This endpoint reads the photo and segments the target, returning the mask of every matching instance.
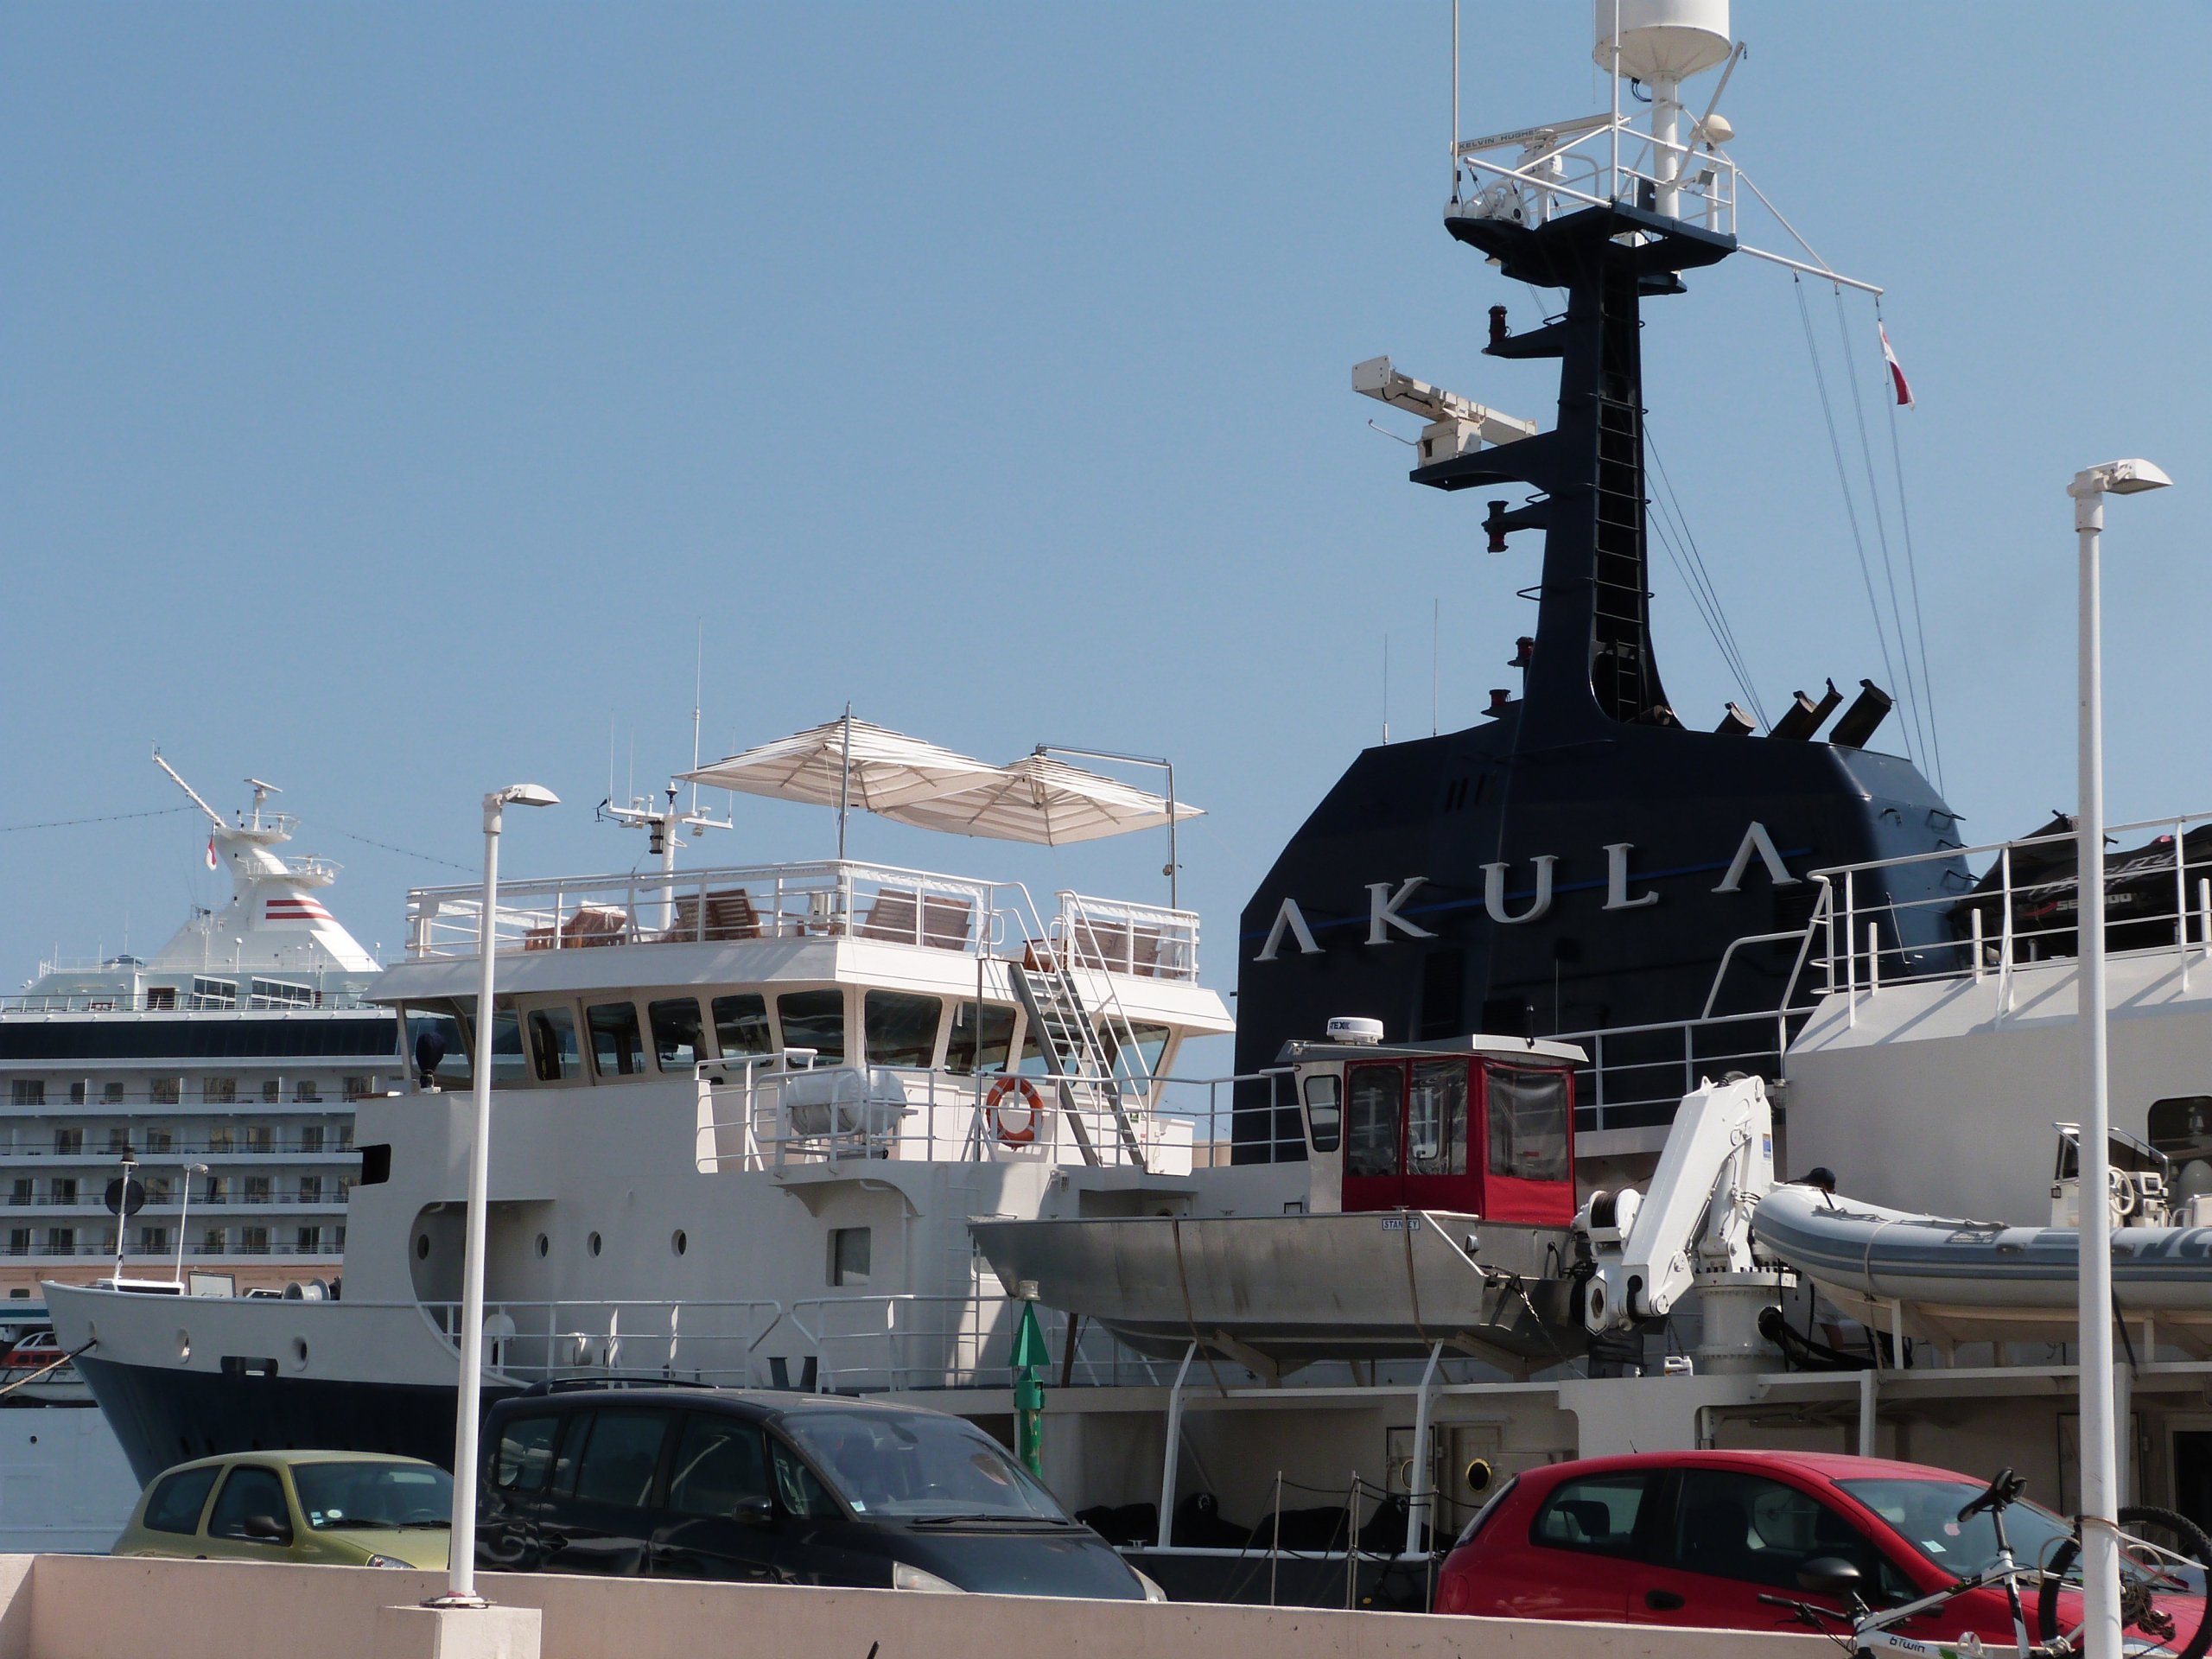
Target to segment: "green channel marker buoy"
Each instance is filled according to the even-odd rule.
[[[1051,1359],[1036,1312],[1037,1290],[1033,1282],[1024,1281],[1019,1293],[1022,1310],[1010,1359],[1014,1377],[1016,1454],[1030,1472],[1041,1479],[1042,1422],[1045,1393],[1040,1374]]]

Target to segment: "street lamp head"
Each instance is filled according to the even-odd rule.
[[[2105,493],[2126,495],[2169,486],[2172,480],[2159,467],[2141,458],[2115,460],[2077,473],[2068,493],[2077,498]]]
[[[541,785],[525,783],[515,785],[496,792],[492,799],[500,804],[517,804],[537,807],[557,805],[560,798],[550,791]]]

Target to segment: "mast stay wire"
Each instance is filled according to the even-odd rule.
[[[1889,683],[1903,687],[1895,672],[1887,634],[1872,581],[1863,534],[1835,422],[1834,413],[1804,296],[1802,281],[1793,272],[1792,283],[1840,487],[1885,670]],[[1910,760],[1911,733],[1909,724],[1904,734]]]
[[[1691,591],[1692,597],[1747,705],[1763,729],[1771,727],[1756,689],[1756,683],[1702,556],[1647,423],[1643,438],[1665,495],[1652,495],[1649,505],[1660,510],[1649,521]],[[1676,542],[1687,553],[1677,551]]]
[[[1922,695],[1914,666],[1912,647],[1895,578],[1892,554],[1865,419],[1860,380],[1853,365],[1850,338],[1840,288],[1833,289],[1839,334],[1841,370],[1850,389],[1874,523],[1890,604],[1891,622],[1897,636],[1910,721],[1922,757],[1929,755]]]
[[[1939,793],[1945,789],[1934,689],[1927,662],[1924,617],[1917,581],[1916,556],[1910,520],[1909,500],[1903,474],[1896,399],[1891,397],[1886,404],[1895,482],[1920,656],[1922,690],[1927,703],[1927,720],[1933,770]],[[1884,322],[1878,296],[1873,303],[1878,328]]]

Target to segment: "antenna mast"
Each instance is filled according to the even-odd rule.
[[[190,799],[205,814],[217,830],[229,830],[231,827],[166,760],[156,745],[152,751],[152,758],[155,763]]]

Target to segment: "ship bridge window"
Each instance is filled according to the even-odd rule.
[[[1316,1152],[1327,1153],[1338,1150],[1341,1138],[1341,1112],[1339,1078],[1333,1073],[1321,1073],[1306,1078],[1303,1089],[1313,1147]]]
[[[711,1008],[719,1053],[723,1056],[765,1055],[774,1051],[773,1037],[764,998],[759,994],[743,993],[714,998]]]
[[[557,1007],[530,1010],[526,1020],[534,1077],[540,1082],[558,1083],[580,1076],[580,1058],[573,1014],[567,1007]]]
[[[1400,1100],[1404,1071],[1397,1064],[1351,1065],[1348,1074],[1348,1121],[1344,1173],[1349,1176],[1396,1176],[1399,1173]]]
[[[192,1005],[200,1009],[236,1008],[238,1002],[237,982],[195,976],[192,983]]]
[[[972,1001],[955,1003],[946,1049],[945,1070],[958,1075],[972,1075],[979,1067],[985,1071],[1004,1071],[1010,1054],[1015,1014],[1011,1006],[987,1003],[979,1005]]]
[[[422,1039],[426,1033],[433,1033],[442,1046],[442,1054],[433,1075],[441,1090],[454,1090],[467,1088],[470,1083],[470,1046],[459,1017],[444,1008],[410,1007],[404,1010],[405,1038],[404,1048],[410,1072],[416,1068]]]
[[[816,1050],[817,1065],[841,1065],[846,1058],[844,994],[840,988],[832,988],[786,993],[778,998],[777,1011],[785,1049],[800,1047]]]
[[[1488,1168],[1491,1174],[1541,1181],[1563,1181],[1568,1178],[1568,1122],[1570,1109],[1568,1075],[1563,1071],[1490,1067],[1485,1075],[1489,1132]]]
[[[643,1044],[635,1004],[626,1002],[588,1006],[586,1012],[595,1073],[602,1078],[639,1075],[645,1071]]]
[[[1408,1157],[1406,1173],[1411,1175],[1459,1175],[1466,1173],[1467,1147],[1468,1065],[1463,1058],[1417,1062],[1413,1067],[1408,1112]]]
[[[647,1007],[657,1063],[663,1071],[687,1072],[705,1055],[703,1023],[698,1001],[691,997],[654,1001]]]
[[[936,997],[872,988],[864,995],[863,1018],[866,1054],[869,1063],[900,1067],[927,1068],[933,1062],[944,1004]]]
[[[1156,1076],[1171,1034],[1169,1027],[1160,1025],[1133,1024],[1128,1028],[1147,1077]],[[1107,1047],[1109,1065],[1118,1046],[1111,1033],[1101,1033]]]

